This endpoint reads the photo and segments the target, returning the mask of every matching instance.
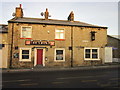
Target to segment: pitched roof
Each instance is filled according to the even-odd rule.
[[[119,37],[115,37],[112,35],[107,35],[107,37],[109,37],[120,41],[120,39],[119,35],[115,35]]]
[[[107,27],[104,27],[90,24],[78,21],[72,21],[62,20],[48,19],[49,20],[37,18],[30,18],[24,17],[22,18],[14,18],[8,21],[8,23],[27,23],[38,24],[42,24],[55,25],[59,25],[70,26],[74,26],[87,27],[99,28],[103,28],[107,29]]]
[[[110,35],[113,37],[120,39],[120,35]]]

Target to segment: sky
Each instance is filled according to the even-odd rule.
[[[80,0],[75,0],[73,1],[69,0],[63,1],[65,0],[60,0],[59,2],[55,2],[55,0],[46,0],[42,1],[34,0],[14,0],[1,0],[0,3],[0,13],[3,13],[0,16],[0,23],[4,24],[8,24],[8,22],[7,21],[13,18],[12,13],[15,12],[15,8],[20,6],[18,5],[21,4],[22,4],[23,11],[24,15],[24,17],[41,18],[45,18],[39,14],[42,12],[45,12],[46,8],[48,8],[49,14],[52,16],[48,18],[50,19],[67,20],[67,18],[71,11],[75,12],[74,13],[74,20],[77,21],[85,22],[91,24],[95,25],[108,27],[107,34],[110,35],[118,35],[118,0],[104,0],[104,2],[100,0]]]

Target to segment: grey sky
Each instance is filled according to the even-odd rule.
[[[118,33],[118,2],[36,2],[36,0],[32,2],[2,2],[2,7],[1,6],[0,8],[2,8],[2,17],[2,21],[0,20],[3,24],[7,24],[7,21],[14,17],[12,17],[12,13],[15,12],[15,7],[18,7],[20,3],[21,4],[22,4],[24,15],[24,17],[30,17],[39,18],[43,18],[40,14],[40,13],[45,11],[46,8],[48,8],[49,12],[52,17],[49,18],[52,19],[56,19],[63,20],[67,20],[67,18],[70,12],[73,11],[75,15],[75,21],[80,21],[96,25],[103,26],[107,26],[108,28],[108,34],[111,35],[117,35]]]

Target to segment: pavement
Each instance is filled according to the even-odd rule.
[[[21,72],[34,71],[32,72],[36,71],[40,72],[43,71],[41,72],[45,71],[43,72],[50,71],[65,71],[78,70],[88,70],[101,69],[115,68],[120,68],[120,63],[111,63],[113,64],[108,64],[93,66],[84,66],[70,67],[47,67],[35,68],[21,69],[0,69],[0,74],[2,72],[3,73],[16,72]]]

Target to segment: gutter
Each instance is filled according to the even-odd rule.
[[[86,27],[95,28],[99,28],[108,29],[108,27],[104,27],[94,26],[88,26],[80,25],[76,25],[64,24],[52,23],[46,23],[34,22],[28,22],[16,21],[8,21],[8,23],[21,23],[34,24],[39,24],[52,25],[58,25],[67,26],[71,26],[82,27]]]

